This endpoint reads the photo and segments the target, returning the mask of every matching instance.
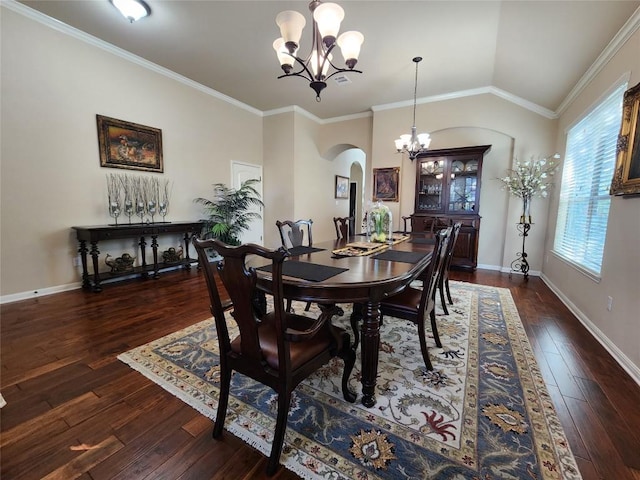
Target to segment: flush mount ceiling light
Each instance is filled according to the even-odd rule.
[[[310,86],[316,93],[316,100],[320,101],[320,93],[326,86],[326,80],[339,73],[348,72],[363,73],[354,69],[357,62],[364,36],[360,32],[354,31],[345,32],[337,37],[341,22],[344,17],[344,10],[336,3],[323,3],[318,0],[314,0],[308,5],[313,17],[311,51],[306,58],[301,58],[297,54],[303,29],[306,23],[305,17],[298,12],[289,10],[279,13],[276,18],[276,23],[280,29],[281,37],[274,41],[273,45],[282,69],[285,73],[277,78],[291,77],[295,76],[303,78],[310,82]],[[337,44],[340,48],[347,68],[339,68],[332,63],[333,58],[332,51]],[[301,70],[293,71],[293,66],[296,61]],[[330,67],[336,70],[329,74]]]
[[[124,17],[132,23],[151,14],[151,11],[148,5],[142,0],[109,0],[119,11]]]
[[[413,115],[413,123],[410,134],[401,135],[400,138],[395,140],[395,145],[398,153],[408,153],[410,160],[414,160],[421,153],[427,151],[431,141],[430,136],[428,133],[417,134],[416,123],[416,101],[417,95],[418,65],[421,60],[422,62],[422,57],[415,57],[411,60],[416,63],[414,92]]]

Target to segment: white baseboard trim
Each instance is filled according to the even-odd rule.
[[[541,277],[543,281],[558,297],[576,317],[596,340],[609,352],[616,361],[630,376],[640,386],[640,368],[631,361],[600,329],[572,302],[542,273]]]
[[[64,292],[81,288],[81,282],[75,282],[75,283],[46,288],[32,291],[22,292],[14,294],[5,295],[0,297],[0,304],[9,303],[24,300],[35,298],[42,296]]]
[[[510,267],[506,267],[497,265],[492,265],[478,264],[476,269],[482,269],[489,270],[498,271],[502,273],[511,273],[517,275],[524,275],[520,272],[512,271]],[[529,276],[540,276],[542,272],[538,271],[531,270],[528,272]]]

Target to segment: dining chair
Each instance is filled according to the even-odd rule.
[[[449,284],[449,272],[454,252],[455,247],[461,227],[461,222],[456,222],[452,228],[451,238],[449,239],[445,256],[445,261],[440,272],[437,284],[437,288],[440,294],[440,298],[444,314],[448,315],[449,313],[445,299],[445,292],[450,305],[453,305],[453,301],[451,296]]]
[[[408,320],[418,325],[418,335],[422,356],[427,370],[434,370],[429,357],[426,339],[425,323],[429,318],[434,339],[437,346],[442,347],[437,328],[435,312],[435,293],[439,276],[445,261],[447,248],[452,232],[452,226],[435,233],[435,244],[431,260],[426,268],[418,277],[422,282],[422,288],[415,288],[410,285],[397,294],[386,298],[380,302],[380,313],[381,318],[386,315]]]
[[[308,240],[307,241],[306,246],[311,247],[313,243],[312,238],[312,219],[306,220],[301,219],[296,221],[286,220],[283,221],[277,220],[276,225],[279,231],[282,244],[286,249],[305,245],[304,237],[306,232]]]
[[[411,224],[412,216],[402,216],[403,224],[403,234],[409,234],[411,230],[408,226],[408,224],[410,228]]]
[[[316,319],[286,312],[284,307],[282,269],[287,253],[283,247],[273,251],[255,244],[246,244],[239,246],[229,246],[216,239],[200,240],[194,237],[193,242],[205,276],[218,337],[220,356],[220,395],[212,436],[218,439],[222,435],[230,391],[230,384],[233,370],[243,374],[273,389],[278,394],[276,424],[266,471],[267,475],[273,475],[278,468],[287,424],[287,419],[293,391],[299,383],[337,356],[343,360],[342,393],[346,401],[353,403],[357,396],[349,389],[348,381],[355,363],[356,355],[350,344],[349,333],[331,324],[331,314],[324,312]],[[259,293],[257,289],[257,271],[247,265],[247,256],[254,258],[261,257],[271,261],[272,280],[270,289],[267,293],[273,297],[273,309],[258,318],[252,301]],[[216,276],[220,278],[230,295],[233,306],[233,315],[226,315],[221,303]],[[209,262],[206,253],[207,248],[214,248],[223,259],[219,262]],[[231,316],[238,329],[227,323]],[[231,339],[231,332],[238,330],[238,335]]]
[[[312,238],[312,219],[306,220],[301,219],[296,221],[286,220],[282,221],[278,220],[276,223],[281,238],[282,246],[288,249],[301,246],[305,246],[305,230],[307,234],[307,242],[306,246],[311,247],[313,243]],[[287,312],[291,312],[291,299],[287,299]],[[312,303],[308,302],[305,307],[305,311],[309,311]]]
[[[348,239],[350,235],[350,224],[356,220],[352,215],[351,217],[333,217],[334,224],[336,233],[336,237],[338,240],[343,239]]]

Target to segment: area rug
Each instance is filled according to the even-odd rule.
[[[338,358],[308,379],[294,391],[281,463],[302,477],[309,479],[581,479],[580,475],[508,289],[488,287],[452,281],[453,306],[447,316],[438,310],[437,321],[443,348],[437,348],[432,338],[427,339],[434,370],[426,372],[420,351],[415,324],[385,316],[381,330],[380,357],[375,406],[367,409],[360,402],[361,393],[355,404],[345,403],[340,392],[342,363]],[[213,320],[207,320],[122,354],[118,358],[213,420],[217,405],[219,376],[217,339]],[[276,396],[274,392],[240,374],[234,374],[225,429],[268,456],[275,424]],[[333,320],[349,331],[350,305],[342,305],[346,315]],[[360,358],[350,379],[353,387],[360,393]],[[307,315],[319,314],[314,305]],[[297,305],[297,311],[304,313],[303,303]]]

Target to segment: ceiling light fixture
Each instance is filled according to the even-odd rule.
[[[413,113],[413,123],[410,134],[401,135],[400,138],[395,140],[395,145],[398,153],[406,152],[409,156],[409,158],[412,162],[420,153],[427,151],[431,141],[430,135],[426,133],[417,134],[416,123],[417,84],[418,78],[418,63],[422,61],[422,57],[414,57],[412,61],[416,63],[414,94]]]
[[[142,0],[109,0],[119,11],[124,17],[132,23],[151,14],[151,11],[148,5]]]
[[[281,37],[273,42],[273,47],[276,53],[282,69],[285,73],[277,78],[291,77],[295,76],[303,78],[310,82],[310,86],[316,93],[316,101],[321,101],[320,93],[326,86],[326,80],[339,73],[348,72],[363,73],[354,69],[357,62],[364,36],[360,32],[354,31],[345,32],[336,38],[342,21],[344,17],[344,10],[336,3],[323,3],[319,0],[312,0],[309,5],[313,20],[311,51],[307,57],[303,59],[297,55],[303,28],[306,23],[305,17],[298,12],[289,10],[279,13],[276,18],[276,23],[280,29]],[[332,62],[333,56],[331,52],[337,44],[340,48],[347,68],[336,67]],[[293,71],[294,60],[301,68],[297,71]],[[328,75],[331,66],[335,71]]]

